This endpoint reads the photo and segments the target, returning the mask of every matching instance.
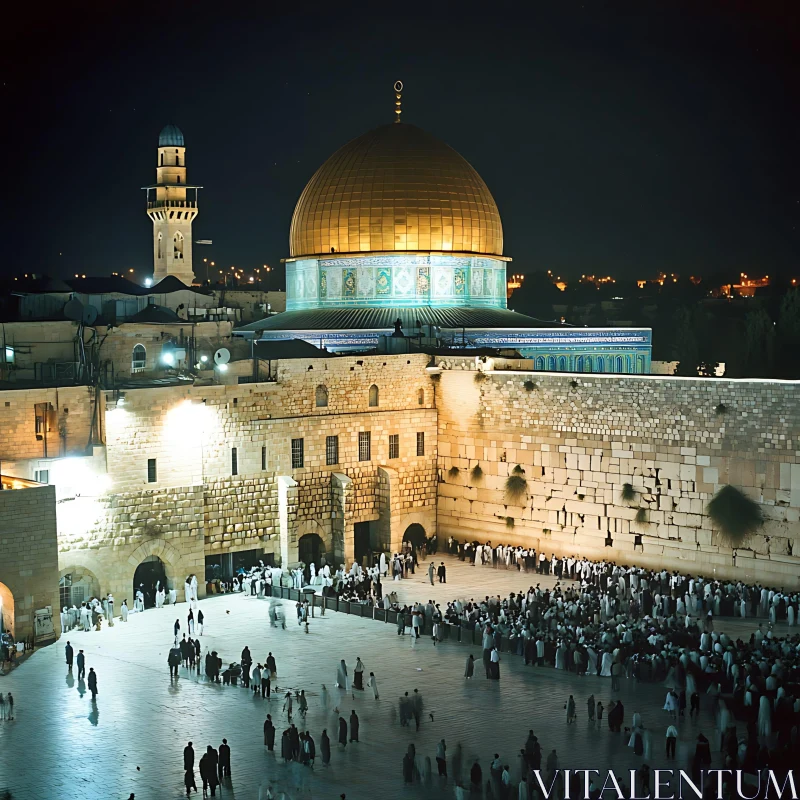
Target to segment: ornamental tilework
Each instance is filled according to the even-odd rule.
[[[410,266],[394,267],[394,273],[393,277],[394,283],[394,292],[396,296],[410,296],[413,292],[414,287],[412,269]]]
[[[471,277],[470,292],[473,297],[481,297],[483,293],[484,278],[483,277],[484,270],[473,267],[471,271]]]
[[[433,267],[434,283],[434,295],[437,297],[449,297],[453,295],[453,270],[446,266]]]
[[[356,278],[356,273],[355,269],[342,269],[342,293],[343,297],[348,298],[355,297],[357,293]]]
[[[375,275],[375,268],[370,266],[359,266],[357,270],[357,289],[359,297],[374,297],[376,292]]]
[[[339,299],[342,295],[342,269],[330,269],[326,271],[328,286],[328,299]]]
[[[430,290],[430,267],[417,267],[417,295],[427,295]]]
[[[379,267],[377,271],[376,294],[378,296],[390,296],[392,293],[392,269],[384,267]]]
[[[463,296],[465,292],[466,275],[467,273],[466,269],[456,267],[453,272],[454,286],[454,294],[457,296]]]

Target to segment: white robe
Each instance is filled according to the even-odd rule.
[[[757,725],[758,727],[758,735],[762,737],[769,737],[772,731],[771,726],[771,709],[769,697],[763,696],[760,699]]]
[[[607,651],[603,653],[601,665],[600,677],[611,677],[611,668],[613,659],[610,652]]]

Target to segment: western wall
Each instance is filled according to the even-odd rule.
[[[476,380],[473,361],[436,358],[444,368],[437,385],[439,465],[438,535],[523,544],[562,556],[577,555],[796,588],[800,571],[800,462],[797,439],[800,428],[800,386],[793,382],[539,373],[495,370]],[[761,530],[737,551],[723,545],[706,512],[708,502],[719,488],[730,483],[760,503],[765,522]],[[520,501],[510,502],[504,487],[517,464],[523,469],[528,491]],[[635,495],[627,501],[622,499],[623,484],[632,484]],[[477,464],[484,475],[476,479],[471,472]]]

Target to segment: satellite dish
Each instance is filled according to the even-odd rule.
[[[78,322],[82,322],[84,317],[84,306],[78,299],[74,298],[66,303],[63,310],[65,317],[70,320]]]
[[[214,357],[215,364],[219,365],[226,364],[230,361],[230,351],[226,348],[220,348],[215,352]]]
[[[83,312],[83,316],[82,320],[84,324],[90,326],[97,320],[98,314],[96,307],[89,305],[84,307]]]

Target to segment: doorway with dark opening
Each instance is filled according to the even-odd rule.
[[[354,524],[354,558],[355,562],[362,566],[366,563],[367,566],[371,566],[371,555],[370,522],[358,522]]]
[[[165,565],[158,556],[152,555],[147,558],[136,568],[133,581],[133,593],[134,597],[137,590],[141,589],[144,595],[145,608],[155,607],[155,597],[157,583],[168,593],[168,588]]]
[[[411,552],[418,555],[425,544],[426,546],[427,540],[425,529],[419,523],[412,523],[406,530],[403,537],[403,544],[402,549],[404,553]]]

